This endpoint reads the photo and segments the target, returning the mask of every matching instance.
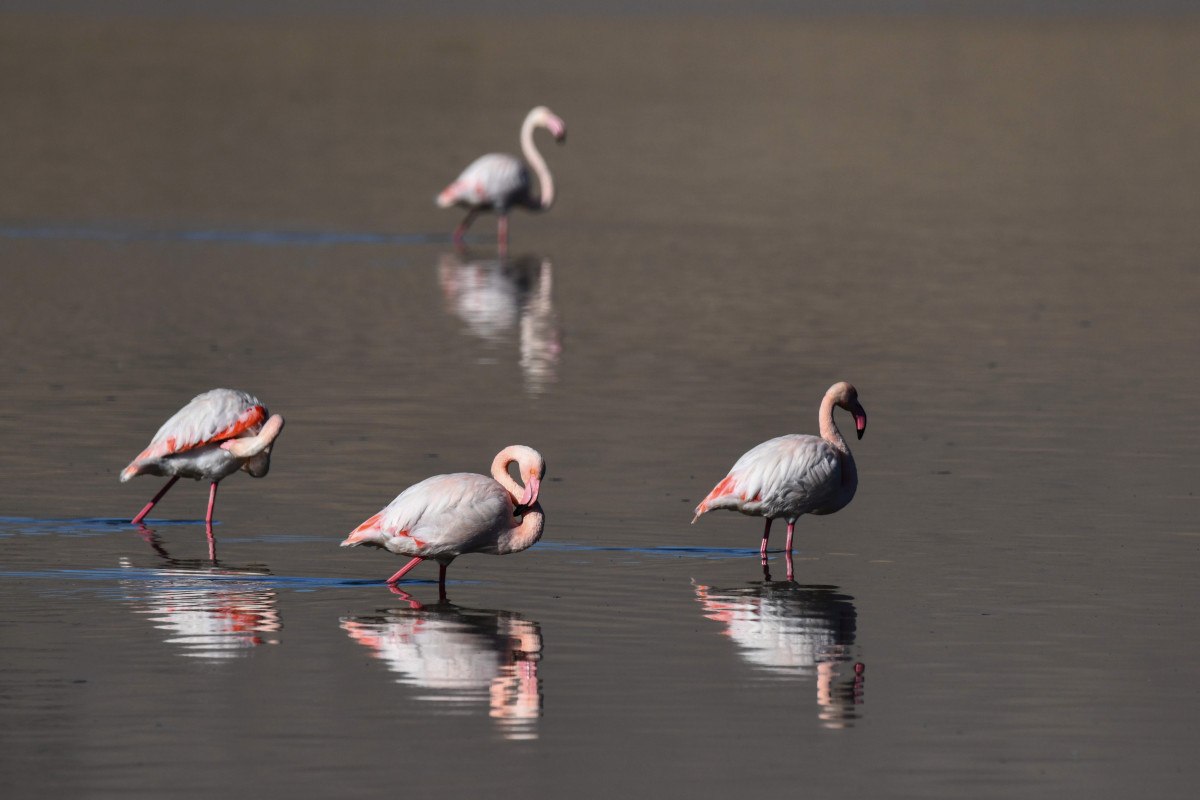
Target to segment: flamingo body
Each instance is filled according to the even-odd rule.
[[[458,556],[468,553],[503,555],[527,549],[540,540],[545,518],[537,501],[540,482],[545,470],[544,459],[532,448],[514,445],[500,452],[492,464],[492,477],[471,473],[455,473],[430,477],[406,489],[387,506],[361,524],[341,543],[342,547],[363,545],[381,548],[414,559],[387,581],[391,585],[422,560],[431,559],[440,563],[439,586],[444,597],[446,567]],[[508,475],[507,468],[513,462],[518,463],[524,485],[519,484]]]
[[[133,521],[139,523],[175,481],[182,477],[209,481],[212,485],[207,521],[211,522],[217,482],[241,469],[256,477],[263,477],[269,472],[271,446],[283,427],[283,418],[278,415],[270,416],[265,406],[255,397],[245,392],[228,389],[214,389],[196,396],[161,426],[148,445],[119,475],[122,483],[143,474],[171,477],[171,481]]]
[[[728,473],[696,507],[694,521],[712,509],[726,509],[767,519],[760,552],[765,555],[771,520],[782,517],[788,521],[787,553],[792,551],[792,537],[795,521],[804,514],[820,515],[833,513],[845,507],[854,497],[858,482],[854,459],[833,419],[833,406],[845,408],[854,415],[859,439],[865,430],[866,414],[857,398],[857,392],[852,385],[842,382],[831,386],[823,399],[819,415],[821,437],[795,434],[780,436],[757,445],[740,457]]]
[[[456,228],[453,237],[456,243],[461,244],[468,228],[477,214],[486,211],[495,211],[498,215],[498,240],[501,251],[507,247],[507,214],[512,207],[523,207],[532,211],[546,211],[553,205],[555,194],[553,178],[543,158],[534,143],[533,134],[537,128],[545,128],[560,142],[566,139],[565,122],[546,107],[540,106],[530,110],[522,125],[520,139],[524,162],[515,156],[499,153],[487,154],[476,159],[450,184],[435,199],[440,208],[459,206],[468,209],[467,215]],[[539,187],[537,194],[533,189],[530,171],[537,176]]]
[[[702,502],[695,512],[699,515],[714,509],[730,509],[749,515],[770,518],[796,518],[806,513],[819,514],[833,513],[846,505],[852,499],[857,482],[843,486],[841,463],[838,452],[828,443],[816,436],[792,434],[778,437],[759,444],[740,457],[727,475]]]
[[[530,195],[531,181],[529,172],[525,164],[515,156],[501,153],[491,153],[480,157],[470,164],[437,198],[437,205],[443,209],[457,205],[478,211],[493,210],[503,214],[511,207],[519,205],[527,206],[534,200]]]

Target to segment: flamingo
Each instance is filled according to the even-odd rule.
[[[342,547],[363,545],[382,548],[412,559],[385,582],[394,590],[400,579],[424,559],[439,561],[439,596],[444,599],[447,567],[458,556],[473,552],[501,555],[523,551],[541,539],[545,516],[537,502],[540,482],[545,472],[545,461],[536,450],[522,445],[511,445],[498,453],[491,466],[491,478],[471,472],[432,476],[406,489],[387,506],[354,529],[342,543]],[[522,484],[518,484],[507,472],[512,463],[518,464]]]
[[[763,442],[741,456],[729,472],[696,507],[693,523],[702,515],[714,509],[730,509],[752,516],[764,517],[766,521],[759,554],[765,561],[771,524],[776,517],[788,520],[786,553],[792,553],[794,525],[802,514],[824,515],[838,511],[851,501],[857,488],[857,473],[853,457],[833,418],[834,405],[849,411],[854,415],[857,435],[861,440],[868,418],[858,399],[858,392],[850,383],[840,382],[830,387],[824,395],[819,412],[820,436],[789,434]]]
[[[181,476],[211,482],[210,493],[205,522],[211,526],[218,482],[240,469],[257,478],[265,476],[269,470],[272,444],[283,428],[284,420],[280,415],[269,416],[266,407],[256,398],[245,392],[228,389],[214,389],[198,395],[162,425],[149,444],[119,475],[122,483],[142,474],[170,476],[169,480],[131,522],[138,525]]]
[[[498,242],[502,252],[507,246],[508,210],[514,206],[523,206],[532,211],[546,211],[552,206],[555,196],[553,180],[544,160],[533,141],[533,134],[536,128],[547,128],[558,142],[565,142],[566,130],[564,122],[545,106],[538,106],[529,112],[521,126],[520,141],[526,164],[515,156],[497,153],[483,155],[470,164],[460,175],[437,196],[436,203],[442,209],[457,205],[468,209],[467,215],[454,231],[454,243],[461,246],[466,232],[476,215],[483,211],[494,210],[498,215]],[[530,167],[537,176],[541,194],[533,195],[529,172]]]

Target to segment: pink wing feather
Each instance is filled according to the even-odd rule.
[[[139,464],[245,435],[255,435],[268,417],[268,410],[256,398],[244,392],[226,389],[216,389],[198,395],[162,425],[149,444],[123,471],[122,477],[126,479],[137,473]]]

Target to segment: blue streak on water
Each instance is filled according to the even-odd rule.
[[[686,557],[708,559],[740,558],[749,555],[759,555],[759,548],[737,548],[715,547],[681,546],[643,547],[593,545],[562,542],[551,542],[541,541],[536,546],[536,550],[548,550],[566,552],[606,552],[640,554],[661,557]]]
[[[265,246],[393,245],[443,244],[450,240],[448,234],[272,230],[218,230],[192,229],[160,230],[134,227],[58,226],[51,225],[22,227],[0,225],[0,238],[16,239],[81,240],[116,242],[159,241],[242,244]]]
[[[206,591],[216,584],[304,590],[387,585],[383,579],[355,579],[273,575],[231,572],[225,573],[200,570],[114,567],[108,568],[41,570],[0,570],[0,578],[11,579],[57,580],[107,582],[146,582],[152,589],[154,584],[174,591],[187,590]],[[437,585],[437,580],[405,580],[402,585]],[[464,584],[472,582],[448,580],[448,584]]]
[[[132,525],[128,518],[47,518],[17,517],[0,517],[0,538],[17,534],[24,535],[45,535],[90,536],[107,535],[117,528],[123,528],[136,531],[137,527]],[[204,520],[153,520],[153,529],[168,527],[195,526],[205,526]]]
[[[95,536],[108,534],[119,528],[134,532],[140,529],[125,518],[57,518],[9,517],[0,516],[0,538],[16,534],[35,535]],[[758,554],[758,548],[741,548],[684,546],[635,547],[541,540],[535,547],[535,551],[587,553],[591,552],[636,554],[659,557],[682,557],[706,559],[740,558]],[[294,534],[279,533],[268,535],[224,535],[217,539],[223,544],[244,543],[282,544],[308,542],[341,542],[342,536]],[[150,520],[144,525],[151,530],[172,527],[204,527],[204,520]]]

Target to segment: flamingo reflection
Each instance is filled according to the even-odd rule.
[[[722,589],[697,584],[694,588],[705,617],[724,624],[724,633],[734,641],[742,660],[776,679],[806,681],[815,675],[819,718],[827,728],[848,727],[859,715],[856,707],[863,702],[864,666],[860,662],[850,665],[856,632],[856,611],[851,597],[841,594],[833,586],[802,586],[790,581],[768,581],[740,588]]]
[[[537,721],[541,714],[542,696],[538,668],[542,650],[541,626],[512,612],[465,608],[446,603],[426,607],[398,588],[395,592],[408,602],[406,608],[384,609],[373,615],[341,619],[341,627],[356,641],[370,649],[397,677],[397,683],[429,690],[421,699],[442,703],[446,713],[457,713],[486,703],[499,733],[508,740],[537,739]]]
[[[131,578],[118,581],[128,591],[127,598],[136,613],[146,615],[154,626],[166,634],[165,641],[180,648],[180,655],[209,659],[228,659],[245,655],[258,645],[279,643],[275,636],[283,627],[276,606],[276,592],[255,580],[271,575],[265,567],[230,567],[221,565],[214,559],[181,559],[170,556],[157,532],[139,525],[141,535],[166,565],[160,568],[140,569],[127,557],[120,558],[121,567],[130,571]]]
[[[541,394],[557,379],[557,366],[562,351],[560,322],[552,298],[552,267],[549,260],[536,256],[478,260],[466,260],[458,253],[446,253],[439,258],[438,274],[448,310],[463,321],[468,332],[494,345],[503,344],[516,328],[519,338],[519,362],[529,394]]]

